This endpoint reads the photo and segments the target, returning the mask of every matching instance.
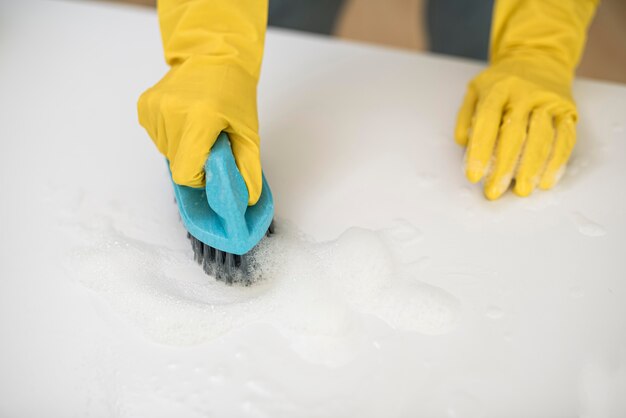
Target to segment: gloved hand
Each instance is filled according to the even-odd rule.
[[[586,29],[592,17],[596,5],[594,0],[498,0],[495,5],[491,37],[490,66],[471,81],[457,119],[455,138],[460,145],[467,146],[465,166],[467,178],[474,184],[486,176],[484,191],[489,200],[497,199],[507,190],[513,178],[515,179],[515,194],[527,197],[537,185],[542,189],[550,189],[557,183],[564,170],[576,140],[575,126],[577,114],[571,91],[574,72],[584,45]]]
[[[158,11],[166,59],[172,68],[156,85],[143,93],[138,102],[139,122],[147,131],[159,150],[169,161],[173,179],[178,184],[193,187],[204,187],[204,164],[221,130],[228,133],[237,166],[248,188],[250,205],[255,204],[260,196],[262,188],[262,173],[260,157],[256,92],[260,69],[267,16],[267,0],[159,0]]]

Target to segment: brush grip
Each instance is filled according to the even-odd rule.
[[[221,132],[211,150],[205,164],[206,195],[209,206],[219,217],[226,233],[231,237],[247,236],[248,230],[245,215],[249,196],[246,184],[237,167],[232,151],[229,139],[225,132]]]

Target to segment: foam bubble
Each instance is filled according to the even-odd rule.
[[[419,282],[410,263],[404,261],[407,246],[415,251],[414,245],[421,240],[421,233],[407,222],[397,222],[387,230],[375,231],[359,228],[350,228],[334,241],[315,242],[284,221],[277,223],[276,234],[260,243],[254,255],[262,279],[247,287],[226,285],[207,276],[194,261],[187,243],[182,240],[174,245],[169,240],[143,240],[125,233],[123,228],[112,226],[112,222],[100,222],[97,231],[92,227],[81,230],[86,241],[94,244],[74,250],[68,259],[67,267],[72,276],[107,299],[113,308],[127,318],[148,337],[160,343],[179,345],[198,344],[234,329],[258,322],[271,324],[290,340],[293,349],[309,361],[332,364],[347,361],[367,337],[363,324],[366,317],[374,316],[396,330],[429,334],[444,334],[455,326],[459,302],[445,290]],[[180,234],[185,235],[181,225]]]
[[[488,318],[496,320],[500,319],[504,316],[504,312],[501,308],[492,305],[488,307],[485,314]]]
[[[582,214],[578,212],[573,212],[570,216],[571,220],[577,227],[579,232],[584,235],[591,237],[598,237],[606,235],[606,229],[601,225],[591,220]]]

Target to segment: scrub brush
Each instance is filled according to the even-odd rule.
[[[227,134],[222,132],[212,148],[205,165],[206,187],[201,189],[178,185],[172,181],[181,219],[188,233],[196,262],[202,266],[205,273],[229,284],[236,283],[249,284],[255,277],[254,272],[255,266],[251,259],[251,251],[264,237],[273,233],[273,219],[274,207],[272,193],[264,175],[261,195],[256,205],[248,206],[248,192],[244,181],[237,168]]]

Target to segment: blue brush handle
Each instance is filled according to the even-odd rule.
[[[226,235],[235,238],[249,235],[245,217],[249,196],[246,184],[237,167],[227,134],[222,132],[213,146],[205,165],[206,196],[210,208],[219,216]]]
[[[258,202],[252,206],[248,206],[248,190],[236,164],[227,134],[222,132],[213,146],[205,165],[206,188],[200,189],[178,185],[172,181],[181,219],[189,232],[200,241],[219,250],[235,254],[244,254],[251,250],[265,235],[273,219],[274,205],[271,190],[264,175],[262,179],[262,191]]]

